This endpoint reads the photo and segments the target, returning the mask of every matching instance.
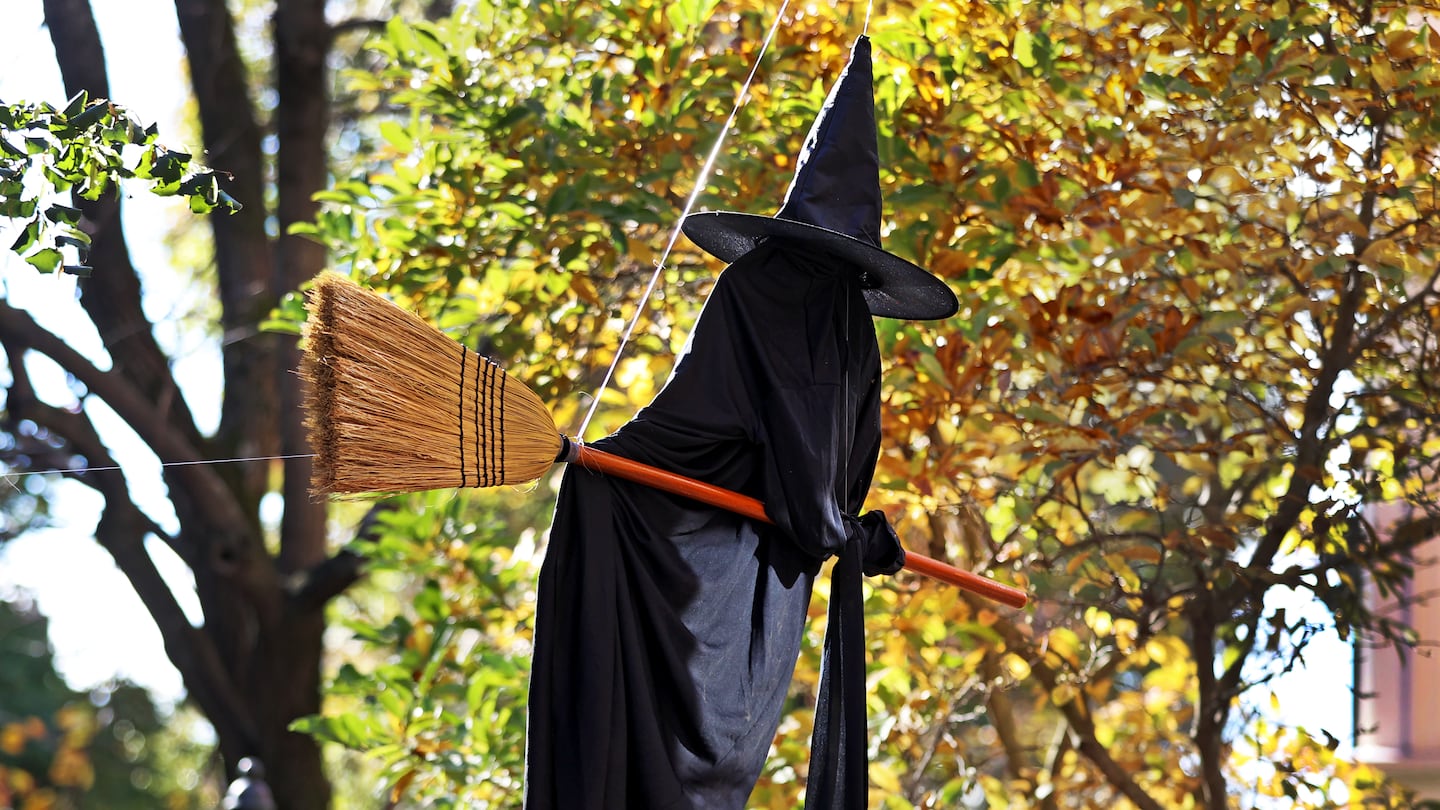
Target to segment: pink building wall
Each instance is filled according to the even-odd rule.
[[[1408,594],[1419,602],[1406,606],[1394,606],[1396,616],[1417,629],[1423,645],[1402,657],[1393,650],[1364,650],[1359,653],[1358,691],[1363,696],[1357,703],[1357,759],[1380,766],[1387,774],[1420,793],[1420,798],[1440,800],[1440,645],[1440,538],[1432,538],[1416,551],[1416,573]],[[1387,505],[1375,508],[1371,517],[1380,531],[1404,517],[1403,506]]]

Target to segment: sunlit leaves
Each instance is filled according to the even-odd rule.
[[[234,212],[241,206],[220,188],[216,174],[193,163],[191,155],[170,150],[158,143],[156,129],[141,125],[130,112],[103,99],[92,101],[82,91],[61,110],[45,103],[0,104],[0,219],[19,228],[19,234],[9,248],[43,273],[60,269],[76,275],[87,275],[91,269],[85,265],[91,237],[80,225],[80,210],[57,202],[59,193],[71,191],[85,200],[96,200],[121,179],[149,180],[152,192],[163,196],[186,196],[193,212],[204,213],[217,209]]]
[[[1362,22],[1348,6],[1322,3],[892,3],[875,6],[876,86],[888,247],[955,284],[963,310],[946,323],[875,322],[885,361],[884,445],[870,505],[887,509],[905,543],[1027,587],[1034,612],[1000,611],[901,576],[868,592],[874,805],[1114,806],[1128,789],[1175,808],[1206,803],[1206,773],[1237,784],[1251,778],[1246,739],[1281,761],[1260,791],[1268,797],[1329,792],[1389,796],[1370,776],[1309,749],[1316,739],[1279,731],[1241,710],[1256,659],[1287,667],[1314,629],[1262,611],[1268,588],[1303,589],[1335,612],[1337,625],[1403,639],[1403,632],[1364,612],[1353,569],[1390,594],[1408,574],[1404,544],[1363,527],[1363,503],[1396,497],[1423,511],[1437,479],[1437,239],[1435,34],[1395,7]],[[365,136],[377,155],[364,172],[336,183],[312,232],[332,246],[339,263],[526,378],[571,426],[606,366],[774,11],[760,3],[478,3],[449,25],[391,27],[373,43],[378,69],[350,77],[355,106],[379,117]],[[341,674],[336,688],[357,700],[378,693],[371,722],[324,732],[382,753],[391,787],[433,797],[481,772],[494,775],[497,805],[514,799],[528,581],[507,551],[515,539],[445,506],[449,528],[393,521],[370,553],[417,584],[403,618],[353,626],[383,663]],[[861,23],[858,3],[793,10],[700,200],[703,206],[768,214],[777,207],[802,135]],[[595,434],[628,418],[661,383],[715,267],[681,240],[604,400]],[[822,581],[796,679],[796,712],[787,716],[751,806],[793,808],[800,800],[826,593]],[[450,731],[411,723],[416,715],[463,724]],[[469,656],[456,653],[467,628],[482,633]],[[477,716],[497,726],[493,737],[462,725]],[[1200,717],[1235,719],[1197,732]]]
[[[976,5],[942,6],[889,22],[877,36],[906,50],[898,84],[924,88],[934,80],[937,54],[956,61],[949,93],[893,91],[911,104],[897,129],[908,149],[890,148],[890,171],[926,182],[895,216],[902,245],[938,245],[931,267],[988,269],[996,278],[962,296],[964,322],[942,340],[964,347],[948,373],[936,373],[936,338],[881,332],[898,364],[886,377],[894,384],[879,482],[891,499],[908,490],[916,503],[935,504],[937,487],[987,503],[994,542],[949,546],[982,564],[1027,562],[1039,598],[1124,608],[1112,623],[1091,628],[1100,647],[1130,662],[1166,649],[1147,679],[1188,701],[1198,651],[1141,644],[1132,625],[1185,638],[1186,605],[1232,600],[1265,588],[1269,563],[1247,572],[1236,565],[1266,533],[1289,540],[1270,551],[1335,554],[1342,547],[1375,565],[1377,554],[1342,545],[1336,527],[1357,516],[1359,499],[1337,494],[1371,477],[1364,466],[1286,462],[1303,453],[1324,458],[1364,424],[1346,414],[1346,390],[1368,389],[1358,402],[1391,402],[1416,389],[1415,367],[1402,359],[1335,355],[1334,343],[1358,332],[1398,347],[1378,326],[1389,317],[1417,356],[1435,356],[1435,317],[1426,314],[1401,327],[1417,289],[1434,293],[1433,159],[1429,104],[1428,65],[1416,55],[1433,37],[1398,10],[1369,30],[1340,7],[1309,3],[1250,8],[1191,3],[1123,5],[1093,17],[1086,8],[1062,3],[1031,19],[1018,4],[1007,16]],[[1374,496],[1420,503],[1435,465],[1414,455],[1406,478],[1369,450]],[[1436,434],[1434,388],[1408,399],[1407,445]],[[1317,506],[1282,532],[1274,522],[1284,499],[1297,493]],[[926,43],[941,18],[969,34],[969,47]],[[1165,716],[1116,713],[1136,733]],[[1243,659],[1251,647],[1240,643],[1217,658],[1221,668]],[[1364,290],[1348,314],[1337,310],[1348,284]],[[1090,694],[1098,702],[1129,699],[1107,688]],[[1308,578],[1322,599],[1324,578]],[[1401,74],[1419,81],[1402,90]]]
[[[534,535],[545,504],[511,510],[512,525],[495,519],[497,494],[482,495],[483,506],[451,493],[411,497],[384,512],[376,529],[356,547],[370,562],[370,576],[384,586],[376,595],[356,594],[356,601],[342,606],[341,622],[359,642],[353,658],[335,673],[328,688],[332,707],[325,714],[299,721],[294,728],[363,753],[380,764],[382,779],[395,796],[420,796],[446,807],[517,806],[522,789],[524,721],[529,659],[529,628],[533,618]],[[399,603],[385,598],[390,586],[399,588]]]

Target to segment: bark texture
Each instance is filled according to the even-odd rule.
[[[0,301],[0,343],[13,376],[4,419],[33,421],[49,444],[31,456],[58,462],[81,454],[90,468],[117,463],[85,409],[56,407],[36,397],[23,365],[27,354],[45,354],[84,387],[82,399],[99,398],[116,411],[164,463],[306,454],[295,339],[260,332],[259,324],[282,296],[323,269],[326,256],[318,244],[266,231],[269,220],[284,234],[290,224],[314,217],[313,195],[325,186],[330,102],[327,63],[331,40],[322,0],[288,0],[276,4],[274,23],[276,107],[270,127],[277,140],[272,165],[261,144],[268,130],[250,94],[253,81],[238,51],[233,21],[223,0],[175,0],[201,125],[205,164],[227,175],[226,190],[245,207],[240,213],[212,215],[225,389],[219,428],[209,437],[199,429],[141,305],[143,291],[122,227],[118,194],[78,203],[94,243],[90,258],[95,274],[81,284],[81,302],[105,344],[111,367],[102,368],[38,325],[27,313]],[[164,475],[180,528],[172,534],[163,530],[134,502],[123,475],[113,470],[72,474],[105,497],[96,536],[131,582],[162,633],[168,655],[182,674],[189,696],[213,723],[227,771],[246,755],[262,759],[280,810],[322,810],[332,797],[315,741],[287,730],[293,719],[319,711],[324,605],[361,575],[354,555],[328,555],[324,505],[308,497],[308,458],[215,465],[167,466]],[[68,95],[84,90],[93,98],[111,98],[102,45],[89,0],[43,0],[46,18]],[[146,550],[149,538],[158,538],[176,551],[194,574],[204,622],[192,626]],[[258,515],[261,498],[278,485],[287,505],[276,546],[269,547]]]

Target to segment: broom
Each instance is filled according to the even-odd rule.
[[[449,487],[482,487],[523,484],[537,479],[558,462],[568,462],[695,500],[771,524],[760,500],[604,452],[563,436],[539,396],[492,363],[425,322],[336,272],[319,275],[308,299],[307,343],[301,371],[307,385],[306,420],[315,454],[313,489],[326,493],[406,492]],[[904,567],[1013,607],[1022,607],[1028,599],[1022,591],[909,551]]]

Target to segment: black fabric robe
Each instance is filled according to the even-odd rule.
[[[769,526],[683,498],[571,466],[565,475],[540,581],[529,705],[525,807],[529,810],[722,810],[743,808],[772,743],[796,663],[814,579],[826,558],[838,554],[807,791],[811,808],[865,808],[867,787],[861,570],[884,574],[899,569],[904,555],[881,513],[855,518],[869,487],[879,447],[879,362],[873,324],[852,269],[770,243],[742,257],[721,273],[667,386],[630,422],[595,447],[763,499],[776,526]]]

